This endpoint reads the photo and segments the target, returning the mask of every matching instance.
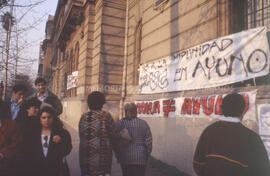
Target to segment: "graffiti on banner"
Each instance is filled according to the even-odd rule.
[[[162,99],[151,101],[136,101],[138,117],[171,117],[169,118],[178,117],[195,117],[195,118],[199,117],[203,117],[218,118],[222,116],[221,105],[223,97],[227,94],[223,94],[221,95],[200,96],[190,97],[181,97],[166,99]],[[244,120],[252,120],[256,119],[255,101],[256,99],[256,90],[253,91],[240,93],[243,97],[245,101],[245,110]]]
[[[265,75],[269,73],[269,56],[270,52],[265,27],[259,27],[261,28],[252,29],[238,33],[216,39],[210,41],[186,50],[175,53],[175,54],[150,63],[144,64],[140,66],[139,87],[139,92],[143,94],[148,94],[186,90],[199,89],[220,86],[229,84],[253,78]]]

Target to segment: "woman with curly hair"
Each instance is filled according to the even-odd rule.
[[[61,168],[63,168],[63,158],[68,155],[71,151],[72,147],[71,141],[71,137],[68,131],[63,128],[63,124],[59,118],[58,118],[54,109],[50,107],[44,107],[39,114],[40,123],[39,124],[39,132],[33,136],[32,153],[32,161],[33,175],[44,176],[59,176],[61,173]]]

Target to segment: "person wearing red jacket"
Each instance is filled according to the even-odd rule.
[[[5,112],[6,108],[4,103],[0,101],[0,170],[1,176],[15,176],[14,170],[15,172],[16,168],[13,167],[13,161],[23,139],[18,128],[17,129],[16,121],[10,119],[6,117],[5,116]]]

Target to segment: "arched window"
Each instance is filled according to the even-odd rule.
[[[134,35],[135,41],[134,48],[134,52],[133,69],[133,85],[138,85],[139,81],[139,69],[141,57],[141,48],[142,32],[142,24],[141,20],[140,20],[137,25],[136,28]]]

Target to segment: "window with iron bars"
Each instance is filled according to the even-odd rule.
[[[230,10],[229,17],[229,32],[230,34],[253,28],[259,27],[262,26],[266,26],[268,31],[269,31],[270,31],[270,0],[229,0],[229,12]],[[248,80],[241,82],[235,83],[228,86],[237,87],[241,87],[249,85],[270,85],[270,74],[268,74],[268,75]],[[270,41],[270,33],[268,32],[268,41]]]
[[[268,31],[270,31],[270,0],[247,0],[246,7],[245,6],[246,12],[245,19],[246,25],[246,29],[255,28],[261,26],[266,26]],[[256,78],[254,78],[253,83],[257,85],[270,84],[270,76],[268,73],[268,75]],[[269,32],[268,33],[268,42],[270,38]]]
[[[269,31],[270,29],[270,0],[247,0],[247,8],[246,17],[247,21],[246,28],[253,28],[261,26],[266,26]]]

